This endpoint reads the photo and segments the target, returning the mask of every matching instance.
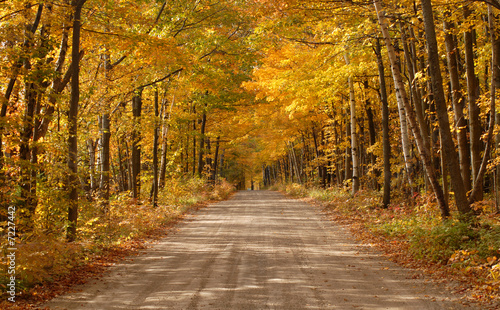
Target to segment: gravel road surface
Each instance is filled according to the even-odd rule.
[[[255,309],[473,309],[458,302],[457,297],[434,285],[412,277],[412,272],[396,266],[366,246],[358,243],[342,228],[324,218],[316,208],[297,200],[288,199],[280,193],[268,191],[242,191],[235,194],[231,200],[217,203],[196,212],[181,223],[163,239],[138,256],[112,267],[110,272],[102,279],[77,287],[74,292],[57,298],[41,306],[52,309],[226,309],[230,310]]]

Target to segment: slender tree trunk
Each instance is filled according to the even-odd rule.
[[[124,139],[126,158],[127,171],[128,176],[127,180],[128,186],[128,188],[131,192],[133,189],[133,177],[132,162],[132,158],[129,144]]]
[[[452,101],[453,106],[457,140],[461,172],[463,178],[466,191],[470,190],[472,186],[471,182],[470,163],[470,150],[467,135],[467,122],[464,113],[464,98],[461,91],[457,57],[458,51],[454,38],[451,32],[454,28],[454,25],[445,19],[443,27],[445,31],[445,42],[447,53],[447,61],[450,78]]]
[[[496,165],[494,172],[495,188],[495,204],[497,213],[500,213],[500,165]],[[494,61],[500,62],[500,57],[497,56],[500,55],[500,41],[497,35],[491,38],[495,40],[492,48],[496,54],[496,58],[494,58]],[[500,133],[495,134],[495,155],[498,157],[500,154]],[[495,22],[495,24],[489,26],[493,29],[497,27],[498,17],[493,12],[491,8],[489,8],[489,19]],[[492,83],[494,83],[495,89],[495,95],[499,88],[500,90],[500,85],[497,84],[500,76],[500,72],[491,72],[494,73],[496,77],[492,77]],[[500,113],[497,112],[495,118],[496,126],[500,126]],[[492,67],[498,71],[500,64],[493,63]],[[493,35],[495,30],[490,30]]]
[[[36,197],[32,197],[31,193],[31,189],[33,181],[31,171],[35,168],[31,166],[31,144],[30,142],[33,136],[34,123],[36,104],[37,106],[37,94],[38,90],[35,82],[31,81],[25,83],[25,110],[23,118],[23,126],[20,137],[19,158],[21,162],[20,177],[21,199],[27,213],[27,217],[30,218],[34,213]],[[26,60],[25,69],[29,71],[31,67],[28,60]]]
[[[467,86],[469,118],[470,144],[471,156],[472,180],[472,186],[475,187],[476,181],[476,177],[480,168],[481,160],[481,156],[482,142],[480,138],[482,133],[482,127],[480,119],[480,110],[477,101],[479,94],[479,89],[478,80],[475,71],[475,59],[473,47],[474,36],[472,24],[469,29],[464,34],[464,47],[466,67]],[[467,21],[472,12],[468,6],[464,6],[464,19]],[[477,193],[476,200],[482,200],[482,188]]]
[[[96,176],[96,142],[94,142],[94,139],[88,139],[87,142],[87,146],[89,157],[90,182],[90,196],[92,197],[93,194],[98,187],[98,182]]]
[[[214,185],[216,182],[218,165],[219,157],[220,138],[220,136],[219,135],[216,139],[216,144],[215,149],[213,162],[211,172],[211,180]]]
[[[411,96],[413,99],[415,110],[416,117],[419,124],[421,134],[425,148],[431,151],[431,144],[429,131],[427,125],[425,118],[424,106],[421,94],[423,92],[418,85],[418,83],[411,82],[409,86]],[[405,27],[403,25],[400,21],[401,39],[402,43],[406,62],[408,69],[408,74],[410,82],[415,80],[415,66],[412,59],[417,57],[411,54]]]
[[[198,168],[197,173],[198,177],[202,177],[203,173],[204,164],[205,164],[204,160],[205,136],[206,120],[207,122],[206,106],[203,112],[201,121],[200,136],[200,140],[198,156]]]
[[[205,158],[205,163],[204,172],[206,176],[207,174],[207,178],[210,182],[212,163],[212,159],[211,154],[212,156],[211,149],[211,141],[209,137],[207,137],[205,142],[206,146]]]
[[[326,178],[324,174],[323,166],[321,162],[322,158],[321,152],[319,149],[318,137],[315,129],[313,126],[312,131],[312,133],[314,142],[315,150],[315,157],[317,165],[318,173],[318,177],[320,181],[320,185],[323,189],[324,188],[326,187],[325,180],[326,182]]]
[[[110,186],[110,139],[111,135],[110,130],[110,116],[106,113],[99,117],[100,129],[100,134],[101,136],[99,140],[100,148],[100,159],[101,163],[100,168],[100,176],[99,193],[101,206],[103,213],[107,213],[109,208]]]
[[[132,134],[132,188],[133,198],[138,199],[140,198],[141,184],[140,176],[141,170],[141,149],[140,144],[141,140],[140,125],[140,120],[142,108],[142,89],[138,89],[135,93],[132,100],[132,109],[134,121],[134,128]]]
[[[220,157],[219,170],[222,177],[225,177],[224,173],[223,173],[225,161],[225,151],[226,151],[223,147]]]
[[[126,159],[124,159],[122,155],[121,142],[122,144],[121,139],[117,139],[117,151],[119,163],[120,177],[120,191],[124,191],[128,190],[128,186],[127,167]]]
[[[154,131],[153,152],[153,176],[152,193],[151,197],[153,206],[157,208],[158,192],[159,187],[158,176],[158,149],[159,131],[160,129],[158,124],[159,112],[159,99],[158,90],[156,87],[154,97],[155,121]]]
[[[302,185],[302,181],[298,166],[297,159],[293,143],[291,142],[289,142],[290,155],[291,165],[291,170],[293,166],[293,171],[294,171],[297,178],[298,183]]]
[[[376,130],[373,111],[371,105],[370,99],[366,99],[365,103],[365,107],[368,124],[369,138],[369,143],[370,147],[374,146],[376,142]],[[373,188],[377,190],[378,188],[378,184],[377,180],[379,175],[379,171],[375,168],[376,162],[376,156],[372,151],[369,156],[371,166],[373,170],[372,183]],[[368,91],[369,85],[367,79],[364,83],[364,87],[365,91]]]
[[[288,160],[287,165],[288,163],[289,178],[291,183],[294,183],[294,174],[293,169],[294,167],[293,162],[292,155],[290,151],[288,151]]]
[[[110,187],[110,143],[111,133],[110,129],[111,123],[110,121],[108,91],[109,93],[109,85],[111,78],[111,73],[112,67],[109,53],[102,54],[104,60],[105,78],[106,81],[105,88],[106,95],[103,100],[105,113],[99,116],[100,140],[99,138],[100,150],[100,174],[99,195],[101,208],[105,215],[109,209]]]
[[[410,104],[407,97],[395,51],[389,33],[385,15],[385,11],[383,11],[379,0],[374,0],[374,3],[382,33],[385,41],[388,52],[390,62],[396,91],[396,98],[404,104],[410,127],[413,133],[420,155],[425,167],[427,175],[429,179],[437,199],[441,212],[442,217],[446,218],[450,216],[449,208],[444,197],[443,191],[437,179],[436,172],[432,164],[431,155],[428,149],[425,148],[422,136],[416,118],[415,113]]]
[[[190,150],[190,141],[189,128],[189,124],[187,124],[186,129],[186,145],[184,149],[185,149],[185,164],[184,173],[187,174],[189,173],[190,169],[190,160],[189,156]]]
[[[192,156],[193,161],[192,164],[193,168],[192,169],[192,175],[195,176],[196,174],[197,165],[196,150],[196,143],[197,145],[196,136],[197,130],[196,125],[197,121],[196,116],[196,107],[193,103],[193,114],[195,117],[195,118],[192,122],[193,141],[192,146],[193,147]]]
[[[352,127],[350,124],[350,120],[346,120],[346,135],[345,139],[350,142],[349,143],[350,147],[346,147],[345,156],[345,162],[344,166],[345,172],[344,181],[351,180],[353,175],[352,162],[352,154],[351,147],[352,143],[349,139],[353,138],[352,137],[351,131],[352,133]]]
[[[455,196],[455,202],[460,213],[467,214],[472,211],[468,202],[466,191],[461,173],[459,159],[455,149],[455,145],[452,138],[444,93],[443,84],[440,67],[438,49],[436,37],[432,5],[430,0],[421,0],[421,3],[425,27],[425,33],[427,41],[429,67],[433,88],[434,98],[439,126],[439,130],[442,142],[442,150],[445,156],[451,178],[451,182]]]
[[[401,144],[403,152],[403,156],[405,164],[406,175],[409,184],[412,189],[413,187],[413,168],[411,154],[411,144],[409,138],[406,110],[403,100],[401,98],[397,100],[398,106],[398,110],[400,123],[401,139]],[[393,54],[391,55],[393,59],[391,62],[391,66],[397,66],[399,72],[400,70],[400,62],[399,57],[396,53],[395,49],[393,47]],[[389,34],[387,29],[387,38],[384,40],[390,39]],[[398,91],[396,91],[396,95],[398,96]],[[373,1],[377,3],[379,1]],[[394,64],[392,63],[394,60]]]
[[[67,187],[69,190],[68,224],[67,233],[67,240],[71,242],[76,239],[76,233],[78,213],[78,152],[78,121],[79,91],[79,71],[80,49],[81,14],[82,8],[86,0],[73,0],[72,5],[74,9],[72,45],[72,61],[73,67],[71,81],[71,98],[68,116],[68,165],[69,171]]]
[[[356,124],[357,124],[356,117],[356,105],[354,93],[354,84],[351,76],[348,78],[349,92],[350,121],[351,131],[351,147],[352,169],[352,195],[355,195],[359,190],[359,163],[358,144]],[[347,54],[344,55],[346,65],[350,64],[349,58]]]
[[[382,116],[383,145],[384,167],[384,182],[383,201],[383,205],[386,209],[390,204],[391,182],[391,166],[390,162],[391,154],[391,150],[389,130],[389,111],[388,104],[386,83],[385,76],[385,70],[381,50],[380,40],[378,38],[376,41],[375,52],[377,58],[377,62],[379,73],[380,93]]]
[[[175,104],[175,95],[172,99],[168,113],[167,114],[165,103],[166,105],[166,101],[162,101],[162,108],[163,112],[162,119],[163,126],[162,133],[162,148],[160,165],[159,186],[161,188],[165,187],[166,177],[167,156],[168,150],[168,136],[170,123],[173,107]]]

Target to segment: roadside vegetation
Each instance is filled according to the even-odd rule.
[[[381,202],[382,197],[378,192],[363,190],[352,196],[350,192],[344,188],[331,188],[325,189],[294,184],[283,186],[275,186],[270,189],[282,191],[295,198],[304,198],[321,205],[328,217],[336,222],[347,225],[360,240],[373,244],[384,251],[391,259],[406,266],[420,270],[440,281],[454,280],[460,284],[452,289],[464,295],[464,298],[489,304],[498,304],[500,300],[500,218],[494,211],[494,205],[487,200],[473,206],[480,215],[468,221],[460,220],[456,217],[442,221],[439,216],[439,209],[433,196],[429,194],[417,194],[408,199],[401,197],[394,198],[392,203],[387,208],[383,208]]]
[[[0,304],[0,309],[28,309],[35,303],[62,293],[72,285],[84,282],[91,277],[100,276],[105,267],[120,259],[135,253],[146,246],[149,242],[166,235],[172,226],[192,210],[205,206],[207,202],[227,199],[236,188],[223,179],[215,185],[210,185],[203,179],[192,178],[172,180],[167,190],[160,191],[158,204],[155,208],[150,202],[133,199],[124,194],[112,197],[109,209],[104,215],[100,209],[92,208],[93,202],[87,202],[82,208],[80,224],[77,230],[79,237],[77,241],[69,243],[61,232],[66,229],[64,221],[47,213],[45,219],[41,219],[31,234],[18,244],[16,267],[18,271],[18,292],[16,304],[3,300]],[[7,274],[2,274],[0,280],[4,291]],[[2,248],[8,248],[3,243]]]

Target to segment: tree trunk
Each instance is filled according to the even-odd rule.
[[[200,136],[200,140],[198,156],[198,168],[197,173],[198,177],[202,177],[203,176],[204,160],[205,136],[206,120],[207,122],[206,106],[203,112],[201,121]]]
[[[370,99],[366,99],[365,103],[365,107],[368,124],[369,139],[369,143],[370,147],[374,146],[376,142],[376,130],[373,111],[371,105]],[[372,179],[372,185],[373,189],[378,189],[378,184],[377,180],[379,175],[378,169],[375,169],[376,161],[376,157],[374,153],[370,152],[369,156],[371,168],[373,169],[372,174],[373,174]],[[367,79],[364,82],[364,87],[365,91],[368,91],[369,85]]]
[[[105,78],[106,82],[105,87],[106,95],[103,99],[105,105],[104,108],[105,113],[99,116],[99,120],[100,138],[99,142],[100,146],[100,174],[99,195],[101,208],[105,215],[109,209],[110,187],[110,141],[111,133],[110,129],[109,100],[107,96],[109,89],[109,85],[111,78],[110,74],[111,74],[112,67],[109,54],[105,52],[102,56],[104,60]]]
[[[119,163],[120,177],[120,190],[123,191],[127,191],[128,189],[128,185],[127,162],[126,158],[124,159],[122,155],[122,150],[120,146],[122,142],[121,143],[121,139],[119,139],[117,145],[117,150]]]
[[[141,168],[141,150],[140,143],[141,139],[140,124],[140,119],[142,108],[142,89],[138,89],[135,93],[132,100],[132,109],[134,121],[134,128],[132,134],[132,188],[133,198],[138,199],[140,198],[141,182],[140,178]]]
[[[398,111],[400,123],[401,139],[401,144],[403,152],[403,156],[405,164],[406,176],[408,180],[408,183],[411,188],[413,187],[413,167],[411,159],[411,144],[409,138],[407,119],[404,102],[400,99],[401,100],[397,100],[398,106]],[[390,56],[394,59],[391,62],[391,66],[397,66],[399,72],[400,70],[400,62],[399,57],[393,47],[393,54]],[[384,39],[389,39],[388,29],[387,34],[388,38]],[[398,97],[398,93],[396,90],[396,94]]]
[[[464,98],[461,91],[460,80],[460,75],[458,69],[458,64],[457,57],[458,52],[454,37],[451,32],[454,28],[454,25],[445,19],[443,27],[445,32],[445,42],[447,53],[447,61],[450,80],[452,100],[457,139],[461,173],[464,181],[464,185],[467,192],[471,189],[470,156],[470,150],[467,135],[467,122],[464,113]]]
[[[166,178],[167,155],[168,151],[168,141],[169,125],[173,107],[175,103],[175,97],[173,97],[170,106],[168,113],[167,114],[166,107],[166,101],[162,99],[162,124],[163,124],[161,141],[162,139],[162,148],[160,164],[159,187],[162,188],[165,186]]]
[[[96,175],[96,145],[97,143],[93,140],[95,139],[88,139],[87,142],[87,148],[89,156],[89,161],[90,185],[90,193],[89,193],[91,197],[97,189],[98,187],[98,183]]]
[[[352,166],[352,153],[351,148],[352,147],[348,146],[345,151],[345,162],[344,166],[345,172],[344,181],[351,180],[352,180],[353,173]],[[352,145],[352,141],[346,139],[352,139],[352,133],[351,135],[352,130],[352,126],[350,124],[350,118],[348,121],[346,117],[346,135],[345,140],[349,141],[349,145]]]
[[[464,34],[464,47],[466,67],[467,87],[468,99],[470,142],[472,177],[472,186],[475,187],[476,181],[475,179],[480,168],[481,158],[482,142],[480,138],[482,133],[482,127],[480,119],[480,110],[477,101],[479,94],[479,90],[478,79],[475,73],[475,59],[473,47],[474,36],[473,31],[473,26],[471,26]],[[468,6],[464,6],[464,20],[468,19],[472,12]],[[482,195],[483,193],[482,188],[477,193],[475,200],[482,200]]]
[[[159,112],[159,99],[158,90],[156,87],[154,97],[155,123],[154,130],[153,153],[153,180],[151,197],[152,201],[153,207],[157,207],[158,193],[159,186],[158,177],[158,149],[159,131],[160,129],[158,124]]]
[[[100,130],[100,134],[101,136],[99,140],[100,148],[100,162],[101,160],[100,171],[99,196],[101,200],[100,202],[103,213],[107,213],[109,208],[110,186],[110,136],[111,138],[110,129],[110,118],[109,114],[104,114],[99,118]]]
[[[222,177],[223,176],[224,178],[223,172],[225,160],[225,149],[222,149],[222,153],[221,153],[220,158],[219,169]]]
[[[211,180],[214,185],[215,185],[216,181],[218,165],[219,155],[220,140],[220,136],[218,136],[216,140],[216,143],[214,157],[212,166],[211,171]]]
[[[206,143],[205,162],[204,173],[207,177],[207,178],[210,182],[211,172],[212,163],[211,150],[211,141],[209,137],[208,138],[207,136],[205,144]]]
[[[389,113],[385,75],[385,70],[381,50],[380,40],[377,38],[376,43],[375,53],[377,58],[377,62],[379,73],[380,93],[382,116],[383,145],[384,167],[384,182],[383,201],[383,205],[386,209],[390,203],[391,181],[391,166],[390,162],[391,154],[391,150],[389,130]]]
[[[37,85],[34,81],[25,82],[25,110],[23,118],[23,125],[20,136],[19,157],[21,163],[20,178],[21,200],[29,219],[34,215],[36,197],[33,197],[31,188],[35,180],[32,180],[32,169],[35,169],[31,165],[31,144],[30,142],[33,136],[35,112],[37,103]],[[28,72],[31,68],[28,60],[26,60],[25,68]]]
[[[193,103],[193,115],[195,116],[195,120],[194,118],[192,126],[193,134],[193,141],[192,146],[193,148],[192,155],[193,163],[192,161],[193,166],[192,171],[192,175],[195,176],[196,174],[197,165],[196,150],[196,143],[197,143],[196,139],[196,135],[197,131],[196,126],[197,121],[196,118],[196,107]]]
[[[426,149],[431,150],[431,144],[429,131],[427,125],[425,118],[424,106],[421,94],[421,90],[417,83],[411,82],[409,86],[410,93],[414,101],[415,113],[419,124],[420,130],[424,145]],[[415,81],[415,74],[416,66],[412,60],[412,59],[417,57],[411,54],[405,27],[403,25],[400,21],[401,38],[407,66],[409,79],[411,81]]]
[[[326,178],[323,167],[322,162],[321,164],[322,159],[322,155],[320,150],[319,149],[318,136],[314,127],[313,126],[312,131],[313,138],[315,150],[315,157],[317,165],[318,173],[318,177],[320,181],[320,185],[322,188],[326,188]]]
[[[77,162],[78,158],[78,121],[79,91],[79,71],[80,49],[81,14],[82,8],[86,0],[73,0],[72,5],[74,10],[72,44],[72,61],[73,67],[71,81],[71,98],[68,116],[68,164],[69,172],[67,186],[69,193],[68,221],[67,236],[67,240],[71,242],[75,240],[76,236],[77,221],[78,215],[78,164]]]
[[[293,166],[293,171],[294,171],[297,178],[298,183],[302,185],[302,181],[298,166],[297,159],[293,143],[291,142],[289,142],[290,155],[291,165],[291,170]]]
[[[352,195],[354,196],[359,190],[359,163],[358,144],[356,124],[356,104],[354,94],[354,86],[353,82],[352,77],[348,77],[349,93],[350,120],[351,132],[351,147],[352,169]],[[344,55],[346,65],[350,64],[349,58],[347,54]]]
[[[436,37],[432,5],[430,0],[421,0],[421,3],[425,27],[425,34],[427,41],[429,67],[434,94],[434,98],[439,126],[439,130],[442,141],[442,150],[446,156],[448,168],[451,178],[451,182],[455,196],[455,202],[460,213],[467,214],[472,211],[468,202],[466,191],[461,173],[459,159],[455,149],[455,145],[452,138],[444,93],[443,84],[440,67],[438,49]]]
[[[423,162],[428,177],[437,199],[441,212],[442,218],[447,218],[450,214],[448,206],[445,200],[443,191],[437,179],[435,170],[432,164],[431,155],[429,150],[425,148],[424,143],[419,126],[416,119],[415,113],[410,104],[407,97],[395,51],[389,33],[385,13],[382,9],[379,0],[374,0],[374,3],[382,33],[385,41],[388,52],[390,62],[396,91],[396,97],[398,101],[402,102],[405,108],[411,130],[415,139],[420,156]]]
[[[495,188],[495,201],[496,209],[497,213],[500,213],[500,165],[496,165],[494,172]],[[492,48],[497,54],[496,59],[497,63],[500,60],[498,56],[500,53],[500,41],[496,35],[494,38],[495,40]],[[500,133],[495,134],[495,151],[497,158],[500,153]],[[500,89],[500,85],[496,84],[500,76],[500,72],[496,72],[496,79],[492,78],[495,88],[495,93]],[[489,10],[489,18],[494,21],[497,22],[498,20],[498,16],[496,16],[491,12]],[[495,118],[496,126],[500,126],[500,113],[497,112]],[[500,65],[499,64],[493,64],[493,68],[499,69]],[[490,28],[494,28],[491,25]],[[496,22],[495,26],[496,27]]]

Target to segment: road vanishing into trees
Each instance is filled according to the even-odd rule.
[[[51,309],[301,309],[471,309],[473,307],[459,304],[458,297],[435,285],[413,277],[413,272],[399,267],[384,258],[366,245],[359,244],[341,227],[327,220],[317,208],[300,201],[287,198],[280,193],[268,191],[242,191],[235,194],[231,200],[217,203],[196,212],[174,228],[166,237],[138,256],[112,267],[110,273],[100,280],[88,283],[77,288],[74,293],[59,297],[43,305]]]

